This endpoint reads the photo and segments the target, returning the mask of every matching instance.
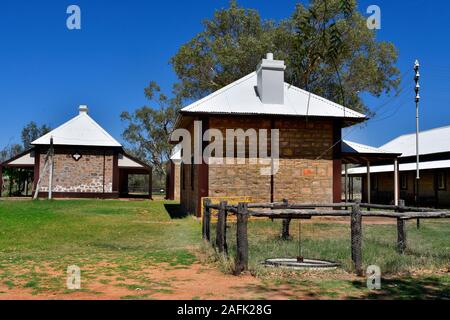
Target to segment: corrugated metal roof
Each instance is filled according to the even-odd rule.
[[[129,157],[123,154],[119,154],[118,160],[118,164],[119,168],[144,168],[144,166],[139,163],[135,161]]]
[[[32,145],[50,145],[50,138],[53,137],[54,143],[56,145],[66,145],[89,146],[116,147],[121,147],[121,144],[118,142],[97,123],[85,112],[80,112],[80,114],[67,122],[60,126],[38,139],[32,142]]]
[[[246,76],[217,91],[202,99],[182,109],[181,113],[204,113],[227,114],[250,114],[300,116],[307,116],[334,117],[358,119],[364,120],[366,116],[360,113],[308,92],[286,83],[284,86],[284,104],[266,104],[262,103],[257,93],[257,74],[254,72]]]
[[[440,161],[435,161],[421,162],[419,166],[420,170],[450,168],[450,160],[438,160]],[[370,173],[393,172],[394,170],[394,164],[391,165],[373,166],[370,167]],[[366,167],[358,167],[354,168],[348,168],[348,174],[351,175],[366,174],[367,170]],[[399,171],[412,171],[416,170],[416,163],[405,163],[399,165]]]
[[[31,166],[35,164],[35,155],[34,150],[30,150],[29,152],[21,156],[14,160],[7,163],[8,165],[17,166],[23,165],[26,166]]]
[[[343,153],[366,154],[391,154],[391,152],[389,152],[383,149],[361,144],[346,140],[343,140],[341,144],[341,150]]]
[[[420,132],[419,137],[419,151],[421,155],[446,152],[450,152],[450,126],[441,127]],[[412,156],[416,155],[416,134],[414,133],[400,136],[380,147],[383,149],[399,153],[404,157]]]

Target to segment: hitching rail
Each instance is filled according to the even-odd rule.
[[[375,204],[356,203],[311,204],[291,203],[287,200],[273,203],[240,203],[236,205],[228,205],[225,200],[217,204],[212,204],[210,200],[206,198],[203,203],[202,232],[202,238],[206,241],[211,242],[210,230],[212,210],[218,210],[216,231],[215,248],[221,254],[228,255],[227,236],[227,215],[232,214],[237,216],[237,223],[236,240],[237,246],[235,264],[235,274],[239,275],[244,271],[248,270],[248,241],[247,226],[249,217],[256,217],[283,220],[281,239],[289,239],[289,227],[291,219],[309,219],[313,217],[350,217],[351,239],[351,256],[356,274],[362,277],[362,217],[378,217],[393,218],[397,220],[397,251],[403,255],[407,248],[406,220],[415,219],[427,219],[450,218],[450,211],[424,208],[406,207],[402,199],[399,206]],[[371,209],[380,209],[382,210],[362,211],[362,208]]]

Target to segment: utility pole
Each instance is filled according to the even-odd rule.
[[[415,85],[415,91],[416,95],[415,99],[416,107],[416,172],[415,195],[415,202],[416,206],[419,206],[419,190],[420,174],[420,170],[419,166],[420,162],[419,143],[419,106],[420,96],[419,92],[420,88],[419,81],[420,75],[419,71],[420,65],[418,60],[416,60],[414,65],[415,77],[414,75]],[[417,219],[417,228],[420,228],[420,219]]]

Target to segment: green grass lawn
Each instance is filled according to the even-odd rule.
[[[415,221],[408,222],[407,229],[408,248],[405,254],[398,254],[396,250],[397,233],[396,224],[381,224],[363,225],[363,266],[378,265],[385,275],[412,271],[420,269],[435,270],[441,270],[449,267],[450,255],[450,222],[442,220],[422,220],[420,231],[416,229]],[[302,223],[301,229],[301,246],[304,257],[330,260],[340,262],[346,271],[351,273],[352,269],[349,223],[336,223],[313,220],[313,223]],[[290,229],[292,240],[286,241],[280,239],[281,227],[281,221],[255,220],[248,223],[250,268],[257,271],[262,270],[259,264],[267,258],[285,257],[294,258],[299,255],[299,221],[292,221]],[[234,256],[235,248],[235,237],[229,236],[230,253]],[[230,235],[234,235],[236,231],[236,225],[231,223],[231,227],[228,231]]]
[[[70,293],[64,291],[65,271],[68,265],[76,265],[82,268],[83,283],[93,283],[131,291],[123,299],[151,299],[153,294],[175,292],[170,278],[156,280],[149,275],[148,268],[181,269],[189,270],[194,264],[203,263],[225,272],[229,272],[235,250],[235,224],[231,223],[228,232],[231,259],[217,263],[211,249],[206,249],[201,240],[201,222],[191,217],[183,217],[175,203],[160,201],[124,201],[68,200],[64,201],[0,201],[0,298],[15,290],[27,290],[36,295],[49,292]],[[256,299],[263,299],[275,293],[286,299],[303,297],[320,298],[450,298],[450,278],[448,272],[450,256],[450,223],[446,221],[422,221],[422,228],[417,231],[412,223],[408,225],[408,250],[404,256],[395,252],[396,234],[396,225],[364,225],[364,265],[375,264],[380,266],[383,274],[383,291],[369,292],[365,286],[365,280],[353,277],[351,267],[348,225],[334,222],[317,222],[303,225],[303,251],[305,257],[331,259],[342,263],[342,268],[336,271],[318,274],[312,273],[279,271],[264,269],[259,263],[269,257],[296,257],[298,248],[297,223],[293,223],[291,228],[294,239],[290,241],[280,241],[279,236],[281,223],[265,220],[249,221],[250,259],[250,271],[258,278],[259,284],[247,287]],[[90,290],[92,294],[103,294],[83,287],[81,291]],[[210,259],[204,259],[206,251]]]
[[[354,274],[351,258],[350,233],[349,223],[316,220],[301,223],[301,248],[304,258],[332,260],[342,264],[338,272],[332,271],[322,272],[319,282],[314,278],[317,274],[302,277],[292,276],[292,271],[282,271],[264,267],[260,264],[267,258],[296,258],[300,252],[299,231],[299,221],[292,221],[290,229],[291,239],[287,241],[280,238],[281,228],[281,220],[251,220],[248,224],[249,248],[249,267],[252,273],[264,280],[266,284],[273,283],[303,288],[317,288],[306,292],[314,297],[342,297],[342,293],[348,298],[364,297],[369,298],[413,299],[436,298],[450,299],[450,220],[421,220],[421,229],[417,231],[415,220],[407,223],[407,234],[408,248],[405,254],[399,254],[396,249],[397,233],[396,224],[363,224],[363,268],[373,265],[380,266],[383,279],[383,291],[371,292],[367,290],[365,281],[355,280],[350,282],[342,273]],[[236,224],[231,222],[227,231],[229,254],[232,258],[236,251]],[[233,262],[228,259],[221,264],[223,271],[231,272]],[[215,236],[215,225],[211,233]]]
[[[61,279],[39,271],[48,267],[57,270],[64,270],[70,265],[74,264],[89,271],[83,273],[83,277],[100,277],[105,274],[110,276],[115,275],[119,278],[128,278],[130,272],[153,264],[166,263],[174,267],[192,264],[196,259],[191,247],[199,242],[200,223],[191,218],[178,217],[177,205],[169,202],[72,200],[70,201],[0,201],[0,281],[11,287],[18,285],[28,288],[34,288],[36,293],[45,290],[57,289]]]

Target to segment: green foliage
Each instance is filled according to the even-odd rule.
[[[204,30],[181,47],[178,52],[171,60],[175,71],[181,82],[181,93],[183,97],[191,99],[198,99],[213,91],[220,89],[239,78],[254,71],[262,56],[266,53],[278,48],[282,49],[285,45],[283,37],[286,33],[286,29],[283,24],[278,25],[271,21],[263,21],[256,10],[240,8],[235,1],[231,1],[229,9],[216,10],[212,19],[203,21]]]
[[[128,112],[121,113],[121,119],[127,126],[123,133],[123,137],[129,144],[130,152],[139,158],[152,164],[156,174],[164,176],[165,170],[164,164],[170,156],[171,145],[169,143],[169,137],[175,122],[177,112],[181,104],[180,100],[174,92],[175,98],[170,99],[160,91],[162,90],[157,83],[153,81],[144,89],[145,96],[152,102],[158,106],[155,107],[144,106],[138,109],[131,114]]]
[[[27,150],[31,147],[31,142],[52,130],[46,125],[38,126],[35,122],[31,121],[22,129],[21,136],[23,145],[17,144],[8,145],[4,149],[0,151],[0,163],[8,160]],[[25,190],[26,186],[25,181],[27,181],[29,186],[33,178],[32,171],[12,168],[5,168],[2,175],[8,178],[9,184],[14,183],[16,184],[14,190],[10,189],[14,194],[21,195]],[[6,189],[6,185],[2,186]],[[0,190],[1,194],[3,190]]]
[[[30,148],[32,142],[42,136],[51,131],[51,128],[45,124],[39,127],[34,121],[32,121],[26,125],[22,130],[21,135],[23,146],[25,150]]]
[[[8,160],[24,151],[23,150],[23,147],[19,144],[11,144],[13,145],[8,145],[1,150],[0,151],[0,163],[1,163]]]
[[[39,127],[34,121],[31,121],[22,129],[21,133],[22,145],[18,144],[12,144],[8,145],[1,150],[0,151],[0,163],[1,163],[19,154],[25,150],[29,149],[31,145],[31,142],[42,136],[50,131],[51,129],[48,125],[43,125]]]
[[[257,11],[239,7],[235,1],[231,1],[229,8],[216,11],[212,19],[204,20],[204,30],[182,46],[171,61],[181,82],[179,92],[184,98],[195,99],[202,97],[254,71],[261,58],[268,52],[273,52],[278,59],[284,59],[288,65],[286,80],[292,84],[357,110],[364,111],[368,109],[358,95],[364,92],[377,96],[397,89],[399,84],[399,72],[395,65],[397,58],[397,51],[392,43],[375,40],[375,31],[367,29],[365,17],[358,12],[355,0],[312,0],[308,6],[298,4],[290,18],[277,22],[269,20],[262,20]]]

